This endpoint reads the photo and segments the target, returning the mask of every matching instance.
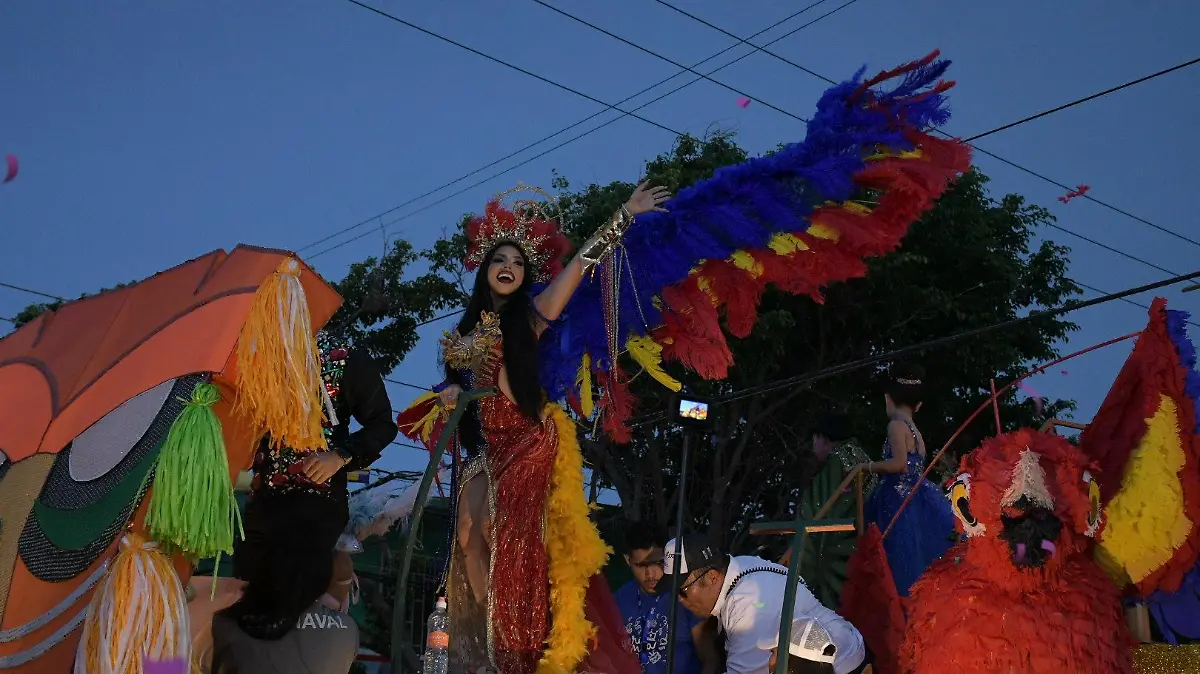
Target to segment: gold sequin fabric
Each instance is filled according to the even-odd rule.
[[[1135,671],[1139,674],[1193,674],[1200,673],[1200,645],[1173,646],[1166,644],[1144,644],[1137,648],[1134,654]]]
[[[452,331],[445,331],[440,341],[444,360],[454,370],[472,370],[477,378],[484,374],[491,373],[498,368],[499,364],[495,358],[502,342],[499,315],[491,312],[482,312],[480,321],[469,335],[464,336]]]

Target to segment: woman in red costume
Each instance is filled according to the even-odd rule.
[[[517,202],[510,211],[496,199],[468,227],[468,269],[478,270],[472,296],[459,327],[442,341],[449,382],[438,396],[422,396],[397,419],[403,433],[429,443],[446,408],[457,404],[461,391],[494,388],[499,392],[472,403],[457,431],[468,460],[452,477],[456,526],[446,584],[451,616],[451,670],[472,673],[490,667],[504,674],[547,672],[614,674],[639,671],[610,593],[598,575],[609,552],[589,519],[575,425],[555,401],[568,401],[574,412],[619,442],[629,442],[633,401],[624,369],[632,362],[650,378],[677,392],[682,385],[662,368],[668,359],[708,379],[722,379],[734,363],[721,329],[745,337],[756,323],[758,303],[767,287],[819,297],[822,286],[866,273],[862,259],[894,250],[907,228],[969,163],[966,147],[926,133],[947,119],[945,92],[952,84],[940,79],[949,65],[934,54],[866,80],[859,74],[824,93],[804,141],[720,170],[669,200],[666,190],[641,185],[563,269],[568,244],[542,202]],[[882,84],[899,79],[889,91]]]
[[[560,264],[569,244],[539,203],[519,203],[510,211],[497,199],[469,227],[468,269],[478,268],[472,295],[457,330],[442,341],[449,385],[439,392],[443,407],[453,409],[462,390],[494,388],[498,392],[470,405],[458,433],[469,458],[460,480],[455,541],[448,585],[453,631],[452,670],[473,672],[490,663],[503,674],[524,674],[536,671],[548,648],[559,648],[546,659],[571,672],[588,651],[589,626],[570,614],[570,607],[555,606],[550,596],[571,589],[557,587],[551,569],[553,551],[545,535],[558,536],[546,512],[557,460],[563,451],[579,455],[573,428],[559,407],[548,404],[538,378],[538,337],[559,316],[584,276],[610,250],[638,214],[658,209],[670,197],[666,190],[643,185],[564,268]],[[582,671],[639,671],[638,661],[622,652],[625,635],[607,586],[588,589],[586,616],[599,630],[600,649],[593,642],[591,661]],[[563,531],[572,548],[563,552],[584,567],[595,565],[573,548],[587,546],[585,531]],[[615,627],[604,631],[607,616],[616,618]],[[595,660],[602,657],[612,662],[601,669]],[[549,281],[538,293],[533,286]],[[600,568],[585,568],[589,577]],[[560,431],[570,426],[570,438]]]

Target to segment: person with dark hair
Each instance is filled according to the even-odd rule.
[[[276,529],[301,524],[296,532],[310,540],[315,548],[332,552],[349,519],[347,481],[347,471],[367,469],[399,432],[392,418],[391,403],[380,372],[373,358],[365,351],[352,349],[332,332],[323,330],[317,336],[326,411],[323,429],[328,451],[301,453],[285,446],[278,446],[269,435],[261,440],[252,463],[253,479],[244,515],[244,539],[235,544],[234,576],[247,581],[258,575],[272,547],[268,542]],[[352,418],[362,426],[358,431],[350,432]]]
[[[827,411],[819,416],[813,427],[812,450],[819,463],[818,474],[827,473],[834,484],[840,484],[850,470],[868,461],[868,456],[851,433],[849,419],[844,413]],[[868,475],[864,485],[864,493],[869,493],[875,482],[874,476]]]
[[[451,670],[474,672],[486,666],[505,674],[530,674],[541,668],[617,673],[638,671],[612,594],[600,574],[607,552],[583,501],[581,460],[574,425],[559,406],[549,404],[539,379],[539,337],[560,317],[583,280],[617,246],[636,215],[659,210],[670,195],[666,189],[643,183],[564,268],[562,261],[570,246],[543,201],[518,201],[510,211],[498,196],[488,204],[484,215],[469,222],[467,269],[477,269],[472,293],[457,329],[441,340],[447,382],[437,388],[444,411],[454,409],[463,390],[492,389],[494,393],[470,404],[457,429],[468,458],[456,476],[455,525],[447,584],[448,611],[454,632],[450,645]],[[550,199],[537,189],[519,187],[509,193],[532,191]],[[566,486],[578,480],[578,490]]]
[[[615,598],[645,674],[661,674],[666,672],[668,654],[668,633],[670,605],[673,599],[668,588],[662,586],[665,533],[659,527],[647,522],[631,522],[625,532],[625,559],[635,577],[615,592]],[[715,672],[715,658],[711,652],[712,641],[705,629],[705,620],[680,607],[678,611],[675,630],[674,671],[679,674],[700,674],[707,671]]]
[[[925,370],[916,364],[900,363],[890,367],[885,399],[888,420],[887,433],[881,461],[864,463],[862,468],[869,473],[881,475],[880,481],[867,503],[865,510],[866,519],[884,531],[891,525],[884,546],[897,590],[901,596],[907,596],[912,583],[951,547],[954,530],[954,517],[948,498],[937,486],[923,478],[927,446],[912,417],[921,409],[924,392]],[[901,507],[911,493],[913,497],[901,512]]]
[[[701,534],[685,534],[682,540],[679,593],[681,604],[694,614],[701,617],[715,616],[726,639],[726,674],[766,674],[772,659],[772,649],[776,646],[786,591],[787,568],[758,557],[748,556],[733,557],[721,551]],[[818,650],[824,657],[820,661],[832,665],[834,674],[861,674],[869,665],[869,654],[861,635],[853,625],[832,610],[822,605],[801,581],[795,589],[794,620],[812,622],[828,640]],[[672,539],[665,546],[664,569],[668,575],[674,571],[676,542]],[[799,637],[813,636],[810,629],[807,635],[802,628]]]
[[[248,580],[240,600],[213,616],[211,674],[343,674],[349,670],[358,654],[359,630],[353,619],[333,605],[329,590],[334,589],[334,551],[314,544],[315,539],[292,527],[280,527],[272,532],[264,562]]]

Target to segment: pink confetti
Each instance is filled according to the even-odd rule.
[[[14,155],[10,154],[6,155],[7,171],[3,183],[11,182],[17,175],[19,170],[18,158]]]
[[[1026,392],[1027,395],[1032,399],[1036,413],[1040,416],[1043,412],[1043,400],[1041,395],[1030,386],[1023,381],[1017,381],[1016,387]]]
[[[1058,201],[1065,204],[1069,203],[1072,199],[1085,196],[1090,189],[1090,186],[1086,185],[1078,185],[1075,190],[1070,191],[1064,196],[1058,198]]]
[[[737,102],[738,106],[744,109],[748,107],[751,103],[751,99],[743,96],[739,98]]]

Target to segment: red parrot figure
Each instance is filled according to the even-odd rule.
[[[1119,589],[1093,558],[1093,545],[1101,526],[1100,489],[1081,450],[1059,436],[1024,429],[991,439],[964,457],[949,496],[966,538],[929,569],[911,589],[907,628],[900,654],[901,671],[913,674],[998,674],[1019,673],[1092,674],[1133,674],[1132,639],[1124,620]]]

